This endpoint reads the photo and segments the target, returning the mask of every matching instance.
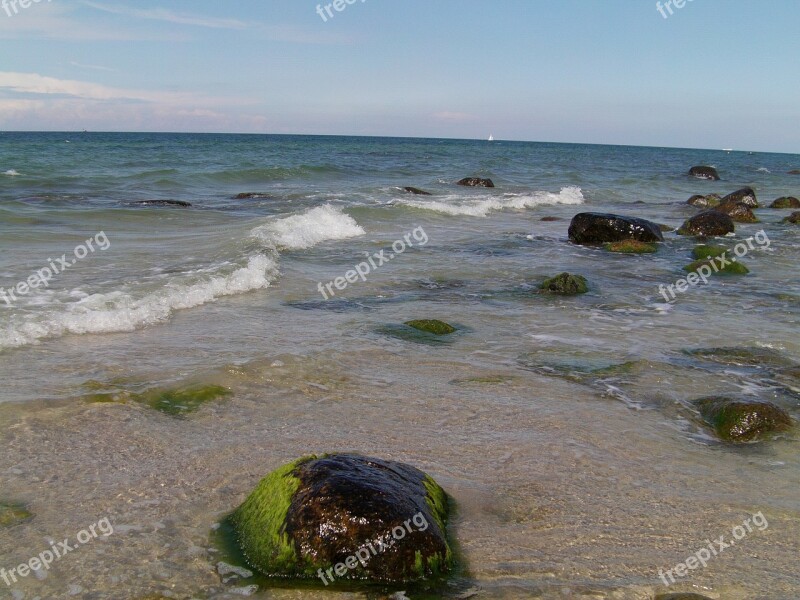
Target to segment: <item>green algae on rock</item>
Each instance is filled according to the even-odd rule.
[[[733,442],[746,442],[755,440],[767,434],[788,429],[792,423],[792,419],[786,411],[772,403],[723,397],[709,397],[696,400],[695,403],[704,419],[715,431],[722,440]]]
[[[588,286],[586,278],[580,275],[575,275],[565,272],[548,279],[541,284],[540,288],[543,292],[547,293],[563,295],[576,295],[588,293]]]
[[[231,394],[229,390],[221,386],[215,385],[199,385],[183,388],[151,391],[140,395],[134,399],[142,402],[155,409],[170,415],[178,416],[197,411],[203,404]]]
[[[424,319],[422,320],[414,320],[406,322],[404,324],[420,331],[431,333],[435,335],[448,335],[458,330],[448,323],[439,320],[431,319]]]
[[[0,527],[10,527],[26,521],[30,519],[34,516],[23,504],[17,504],[0,501]]]
[[[791,209],[800,208],[800,200],[795,197],[788,196],[776,199],[770,206],[770,208],[777,209]]]
[[[718,245],[699,245],[693,249],[692,255],[694,259],[699,260],[714,258],[724,255],[728,250],[726,247]]]
[[[448,573],[453,565],[453,556],[446,534],[450,500],[440,486],[428,475],[410,465],[352,454],[335,454],[301,458],[276,470],[259,483],[255,490],[229,518],[249,565],[264,576],[295,579],[352,580],[380,583],[404,583]]]
[[[800,224],[800,211],[793,213],[789,216],[783,219],[782,221],[783,223],[796,224]]]
[[[750,271],[746,266],[739,262],[731,262],[728,264],[720,266],[719,262],[712,258],[695,261],[684,267],[684,271],[691,273],[697,272],[702,266],[708,266],[711,270],[712,274],[723,275],[747,275]]]
[[[604,248],[610,252],[619,253],[640,254],[653,253],[657,252],[658,248],[656,244],[643,242],[633,239],[616,242],[608,243],[604,245]]]

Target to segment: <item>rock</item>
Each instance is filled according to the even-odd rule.
[[[696,195],[691,197],[687,202],[687,204],[698,207],[703,208],[712,208],[719,205],[721,202],[721,197],[715,194],[711,194],[706,196],[700,195]]]
[[[561,218],[552,216],[545,216],[540,219],[540,221],[545,222],[554,222],[562,220]]]
[[[716,181],[720,180],[720,176],[715,168],[708,166],[694,166],[689,170],[689,175],[696,178],[706,180],[712,180]]]
[[[0,527],[11,527],[33,518],[33,514],[22,504],[16,504],[0,501]]]
[[[642,242],[635,240],[624,240],[624,241],[609,243],[604,246],[606,250],[616,253],[625,253],[638,254],[653,253],[657,252],[658,246],[655,244]]]
[[[722,256],[724,254],[729,250],[726,247],[718,245],[699,245],[693,249],[692,255],[694,259],[700,260]]]
[[[203,404],[231,394],[227,388],[215,385],[197,385],[180,388],[154,390],[131,396],[133,400],[140,402],[169,415],[180,416],[197,411]]]
[[[402,189],[406,192],[416,195],[420,195],[431,196],[432,194],[421,189],[409,186],[410,187],[405,187]]]
[[[657,224],[661,232],[671,232],[675,231],[675,228],[669,225],[663,224]]]
[[[770,208],[777,209],[789,209],[800,208],[800,200],[794,197],[782,197],[775,200],[770,206]]]
[[[543,292],[562,295],[575,295],[584,294],[588,292],[587,280],[583,276],[570,274],[566,272],[544,281],[540,288]]]
[[[185,208],[193,206],[189,202],[174,200],[147,200],[143,201],[137,201],[132,204],[138,206],[149,207],[153,206],[168,207],[174,207]]]
[[[649,221],[642,219],[611,214],[595,213],[580,213],[573,218],[569,228],[569,238],[576,244],[600,244],[630,240],[635,240],[643,242],[656,242],[663,241],[663,235],[658,225]]]
[[[404,324],[420,331],[431,333],[435,335],[448,335],[458,330],[456,328],[442,321],[436,320],[411,320]]]
[[[794,212],[789,216],[783,219],[782,222],[784,223],[799,224],[800,222],[800,211],[796,212]]]
[[[788,172],[788,174],[795,175],[800,175],[800,169],[796,169]]]
[[[766,434],[785,430],[791,426],[792,420],[786,411],[771,403],[751,400],[743,400],[726,397],[708,397],[694,401],[704,419],[715,431],[720,438],[726,441],[737,442],[753,441]]]
[[[241,193],[237,195],[232,198],[238,200],[251,199],[268,199],[272,197],[271,195],[264,193]]]
[[[724,213],[716,210],[709,210],[700,213],[689,219],[677,231],[678,235],[695,236],[723,236],[735,231],[735,227],[731,217]]]
[[[668,594],[664,594],[656,596],[654,600],[712,600],[711,598],[697,594],[693,593],[672,593]]]
[[[750,271],[746,266],[739,262],[734,262],[730,260],[729,264],[720,264],[725,261],[714,261],[713,258],[697,260],[684,267],[684,271],[691,273],[697,272],[702,266],[707,265],[710,269],[712,274],[739,275],[747,275]]]
[[[229,517],[250,567],[269,577],[316,579],[322,574],[328,582],[346,579],[403,583],[448,572],[452,566],[452,553],[446,537],[446,526],[449,513],[448,498],[440,486],[429,476],[415,468],[401,463],[351,454],[303,457],[278,469],[261,481],[251,496]]]
[[[759,204],[757,200],[756,195],[753,189],[749,187],[745,187],[722,198],[722,203],[735,203],[737,202],[745,204],[751,208],[758,208]]]
[[[740,202],[725,202],[713,209],[724,213],[731,217],[733,221],[744,223],[755,223],[759,221],[749,206]]]
[[[464,178],[457,182],[457,185],[465,186],[470,187],[479,187],[494,188],[495,186],[491,179],[485,178],[470,177],[468,178]]]

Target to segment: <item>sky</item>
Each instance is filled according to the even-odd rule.
[[[660,12],[654,0],[353,0],[338,0],[341,12],[328,0],[5,0],[0,9],[0,130],[227,132],[398,136],[520,140],[706,148],[800,153],[800,3],[796,0],[674,0]]]

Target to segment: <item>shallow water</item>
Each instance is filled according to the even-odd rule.
[[[143,598],[156,593],[175,598],[235,598],[236,583],[221,583],[212,529],[271,469],[309,452],[356,451],[410,463],[431,473],[458,503],[453,528],[466,565],[449,594],[453,597],[650,599],[656,591],[695,590],[715,598],[793,598],[800,595],[796,566],[800,536],[798,430],[768,442],[736,448],[716,442],[691,408],[690,400],[716,393],[742,393],[773,400],[800,418],[800,383],[784,370],[798,355],[798,228],[779,223],[788,211],[758,209],[759,224],[739,225],[731,246],[763,229],[771,242],[742,258],[752,274],[692,288],[668,306],[657,289],[680,279],[695,243],[669,233],[656,256],[622,256],[567,243],[568,219],[581,210],[627,213],[676,227],[696,211],[682,204],[691,195],[754,186],[763,205],[782,195],[797,195],[799,156],[570,145],[341,138],[67,134],[1,134],[0,165],[0,180],[0,277],[6,289],[102,231],[109,242],[10,307],[0,301],[0,440],[0,501],[25,502],[36,517],[0,533],[0,568],[9,569],[107,516],[115,534],[84,545],[57,562],[42,581],[30,576],[11,590],[0,581],[0,598]],[[759,511],[770,523],[667,590],[658,576]],[[167,415],[135,400],[144,391],[197,384],[225,386],[232,393],[183,416]],[[415,230],[414,246],[326,302],[318,289]],[[462,329],[445,343],[419,343],[387,334],[387,328],[414,318],[442,318]],[[580,298],[553,298],[532,293],[544,278],[566,270],[587,276],[591,293]],[[756,365],[713,362],[685,350],[718,346],[768,350]],[[370,594],[268,588],[255,598],[365,597]],[[717,165],[725,181],[710,183],[684,177],[691,164]],[[452,182],[468,174],[493,177],[495,190],[457,188]],[[140,200],[188,200],[193,208],[136,207]],[[421,186],[435,196],[410,196],[399,188]],[[270,197],[234,200],[241,192],[259,192]],[[114,402],[96,402],[98,393],[110,394]]]

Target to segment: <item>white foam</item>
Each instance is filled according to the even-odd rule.
[[[20,174],[19,172],[13,169],[9,169],[11,170],[8,170],[3,173],[4,175],[13,177],[14,176],[19,176]]]
[[[297,250],[310,248],[324,241],[346,239],[360,236],[365,234],[364,229],[351,217],[340,210],[330,205],[325,205],[310,210],[302,214],[294,215],[273,221],[255,229],[250,233],[268,246],[273,246],[279,249]]]
[[[122,291],[86,296],[76,302],[63,304],[53,309],[26,315],[21,321],[13,322],[0,332],[0,349],[19,347],[35,343],[43,339],[63,336],[67,334],[94,334],[120,332],[130,332],[146,326],[164,322],[177,310],[196,307],[216,300],[221,297],[235,295],[268,287],[277,275],[277,264],[274,258],[264,255],[249,256],[247,265],[223,275],[221,270],[230,270],[229,266],[219,266],[215,274],[190,283],[169,283],[161,289],[138,298]]]
[[[449,196],[441,200],[426,201],[422,200],[403,200],[401,204],[451,215],[459,215],[481,217],[487,217],[491,211],[514,209],[521,210],[543,205],[563,204],[568,205],[574,205],[583,204],[585,200],[581,189],[575,186],[563,187],[559,193],[540,191],[527,194],[521,194],[507,193],[502,196],[488,197],[483,197],[479,199],[466,199],[462,196]]]

